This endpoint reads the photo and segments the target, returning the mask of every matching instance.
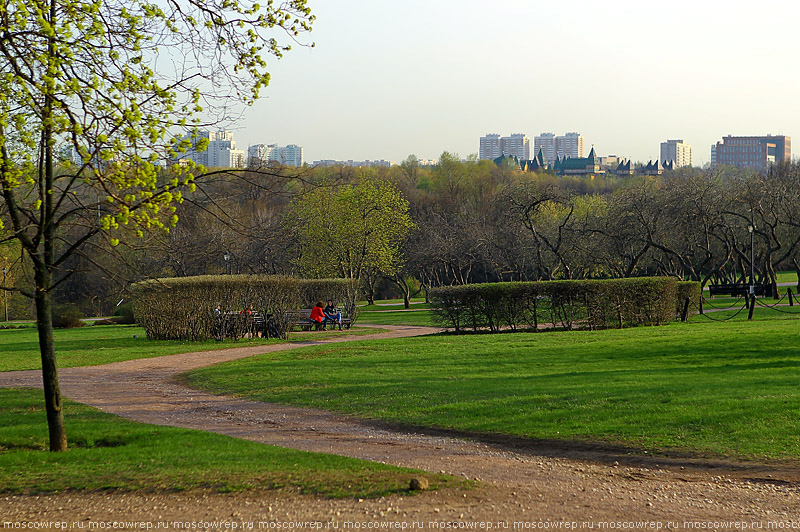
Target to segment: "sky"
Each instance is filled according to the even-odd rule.
[[[436,159],[444,150],[465,157],[478,152],[479,138],[488,133],[525,133],[532,139],[542,132],[581,132],[588,151],[593,144],[598,155],[616,155],[642,162],[657,158],[661,141],[682,139],[693,147],[693,164],[698,166],[710,161],[710,146],[726,135],[800,135],[800,69],[794,62],[800,42],[800,2],[786,1],[759,2],[736,0],[673,0],[664,2],[617,0],[483,0],[308,0],[316,19],[312,32],[300,38],[315,47],[296,46],[282,58],[268,64],[273,79],[258,101],[233,128],[239,149],[258,143],[303,146],[305,160],[402,160],[412,154],[422,159]]]

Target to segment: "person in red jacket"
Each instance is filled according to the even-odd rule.
[[[318,323],[317,328],[318,328],[324,324],[326,317],[323,310],[323,303],[320,301],[315,304],[311,311],[310,315],[310,319]]]

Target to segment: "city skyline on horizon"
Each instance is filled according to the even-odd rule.
[[[710,161],[710,147],[726,135],[793,135],[794,119],[800,109],[800,76],[787,69],[793,48],[793,22],[800,13],[800,5],[780,0],[768,9],[756,10],[742,0],[718,4],[674,0],[667,9],[628,0],[613,0],[600,4],[585,0],[567,0],[557,4],[509,0],[492,17],[491,6],[472,0],[442,0],[432,5],[419,0],[375,2],[343,0],[333,5],[311,1],[310,6],[317,18],[312,32],[299,40],[314,47],[295,46],[284,58],[268,65],[273,80],[262,92],[264,97],[230,125],[243,146],[268,141],[305,146],[307,160],[339,159],[402,160],[412,154],[424,159],[437,159],[445,150],[464,158],[479,151],[476,139],[489,132],[527,132],[532,137],[542,131],[578,131],[602,155],[614,154],[637,161],[656,159],[663,140],[681,138],[694,147],[693,162],[698,167]]]

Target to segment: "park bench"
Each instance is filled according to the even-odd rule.
[[[744,297],[749,295],[750,289],[750,285],[747,283],[721,283],[709,285],[709,296],[722,295],[728,295],[732,297]],[[756,283],[754,286],[755,295],[760,296],[766,296],[766,287],[761,283]]]
[[[249,314],[238,312],[227,312],[219,317],[217,336],[222,338],[229,337],[236,337],[249,334],[254,337],[259,336],[266,337],[268,332],[267,327],[267,320],[264,315],[258,312],[253,312]]]
[[[289,313],[289,321],[292,326],[301,328],[301,330],[308,331],[312,329],[319,330],[322,328],[322,324],[315,321],[310,318],[312,308],[307,308],[305,309],[299,309]],[[341,309],[337,308],[337,312],[342,312],[342,327],[348,329],[352,326],[352,319],[346,316]],[[336,324],[331,324],[332,328]]]

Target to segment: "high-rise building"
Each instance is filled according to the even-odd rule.
[[[659,160],[663,163],[669,161],[673,161],[673,167],[678,168],[692,165],[692,147],[680,139],[675,139],[660,143],[660,156]]]
[[[241,168],[245,166],[245,154],[243,150],[237,150],[232,131],[199,131],[196,138],[192,139],[192,147],[186,152],[177,157],[178,160],[191,160],[197,164],[207,167],[237,168]],[[207,148],[201,152],[196,149],[197,143],[202,139],[207,139],[208,143]]]
[[[528,135],[516,133],[509,136],[502,137],[498,134],[488,134],[480,138],[479,159],[484,160],[493,160],[503,155],[514,156],[523,160],[531,159],[530,142]]]
[[[298,167],[303,166],[304,162],[303,152],[303,148],[294,144],[290,144],[283,147],[278,147],[277,152],[277,161],[286,166],[291,166]]]
[[[255,167],[262,166],[272,162],[277,162],[285,166],[293,166],[298,167],[304,165],[304,151],[302,147],[294,144],[280,147],[276,144],[259,144],[248,147],[248,166]]]
[[[545,161],[551,164],[555,162],[557,153],[556,146],[556,137],[553,133],[543,132],[542,134],[534,138],[534,153],[538,155],[541,150]]]
[[[270,151],[274,145],[258,144],[248,146],[247,159],[247,166],[256,168],[267,164],[270,159]]]
[[[491,160],[501,156],[502,154],[500,138],[500,134],[488,134],[480,138],[479,155],[479,159],[484,160]]]
[[[729,135],[716,143],[715,164],[733,166],[761,171],[765,171],[773,164],[791,160],[791,137],[781,135],[775,136],[769,135],[765,136],[735,137]]]
[[[584,158],[584,139],[578,132],[569,132],[564,135],[556,137],[555,141],[556,147],[556,155],[561,158],[567,157],[574,158]]]
[[[574,132],[570,132],[560,136],[557,136],[552,133],[545,132],[534,138],[534,153],[538,154],[541,149],[544,158],[548,163],[553,164],[557,158],[562,159],[565,157],[574,158],[584,158],[584,139],[581,134]]]
[[[529,137],[524,134],[513,134],[509,137],[502,137],[500,140],[501,155],[515,156],[519,159],[524,160],[531,160],[530,144]]]

